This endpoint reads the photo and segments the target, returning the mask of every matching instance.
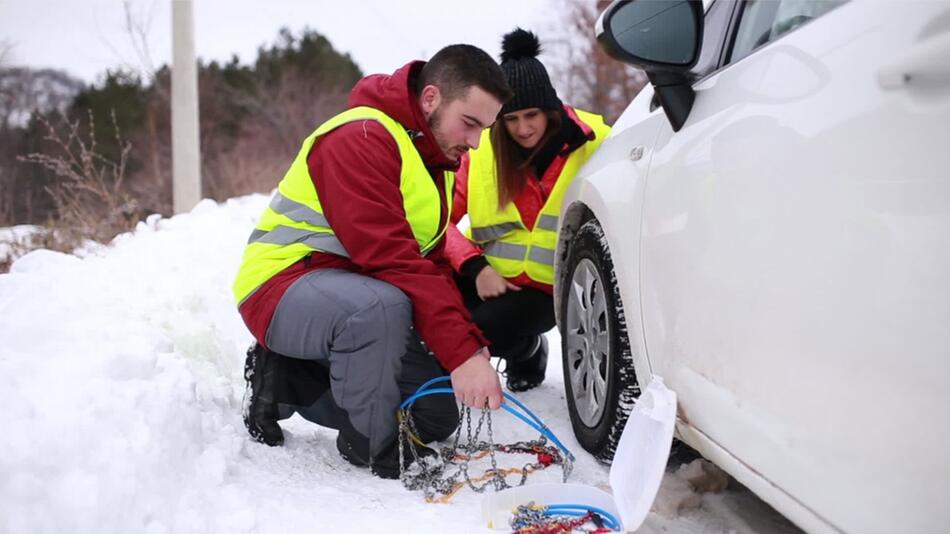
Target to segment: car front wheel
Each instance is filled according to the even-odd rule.
[[[570,241],[565,264],[566,270],[559,294],[563,361],[566,395],[572,427],[581,446],[603,462],[611,462],[628,415],[640,393],[613,264],[604,233],[596,219],[583,224]]]

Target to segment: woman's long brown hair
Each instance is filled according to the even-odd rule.
[[[500,117],[491,128],[490,136],[496,163],[496,169],[498,196],[498,206],[499,212],[517,197],[524,188],[527,178],[526,171],[540,150],[561,127],[562,113],[557,110],[543,110],[548,120],[545,133],[534,148],[528,153],[511,137],[504,123],[504,118]]]

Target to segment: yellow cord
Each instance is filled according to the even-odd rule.
[[[427,445],[421,441],[421,439],[409,429],[407,424],[406,431],[409,438],[416,444],[422,447],[426,447]],[[404,421],[405,417],[403,410],[397,410],[397,419],[401,427]]]

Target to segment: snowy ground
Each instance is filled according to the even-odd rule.
[[[4,426],[0,436],[0,533],[69,533],[418,532],[490,532],[481,522],[480,497],[465,489],[447,505],[426,504],[420,495],[408,492],[396,481],[382,481],[340,459],[334,447],[335,433],[295,418],[285,423],[286,446],[272,449],[249,441],[240,418],[243,355],[250,338],[234,308],[229,289],[248,233],[268,199],[260,195],[231,200],[221,206],[206,200],[188,214],[168,219],[152,218],[108,247],[85,252],[83,258],[39,250],[20,258],[0,280],[0,392]],[[685,480],[694,465],[670,468],[657,502],[641,532],[792,532],[796,529],[733,481],[725,493],[697,492]],[[521,397],[579,457],[570,481],[607,488],[607,471],[576,446],[566,413],[556,334],[552,332],[552,356],[548,382]],[[495,419],[495,440],[506,442],[537,437],[526,426],[500,411]],[[559,481],[559,469],[534,475],[530,481]]]
[[[18,226],[0,228],[0,263],[14,259],[24,244],[29,241],[31,235],[37,231],[37,227],[32,225],[16,225]]]

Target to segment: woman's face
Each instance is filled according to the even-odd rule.
[[[547,116],[544,111],[537,107],[533,107],[508,113],[503,115],[502,119],[509,135],[522,147],[526,149],[531,149],[535,148],[544,135],[548,124]]]

